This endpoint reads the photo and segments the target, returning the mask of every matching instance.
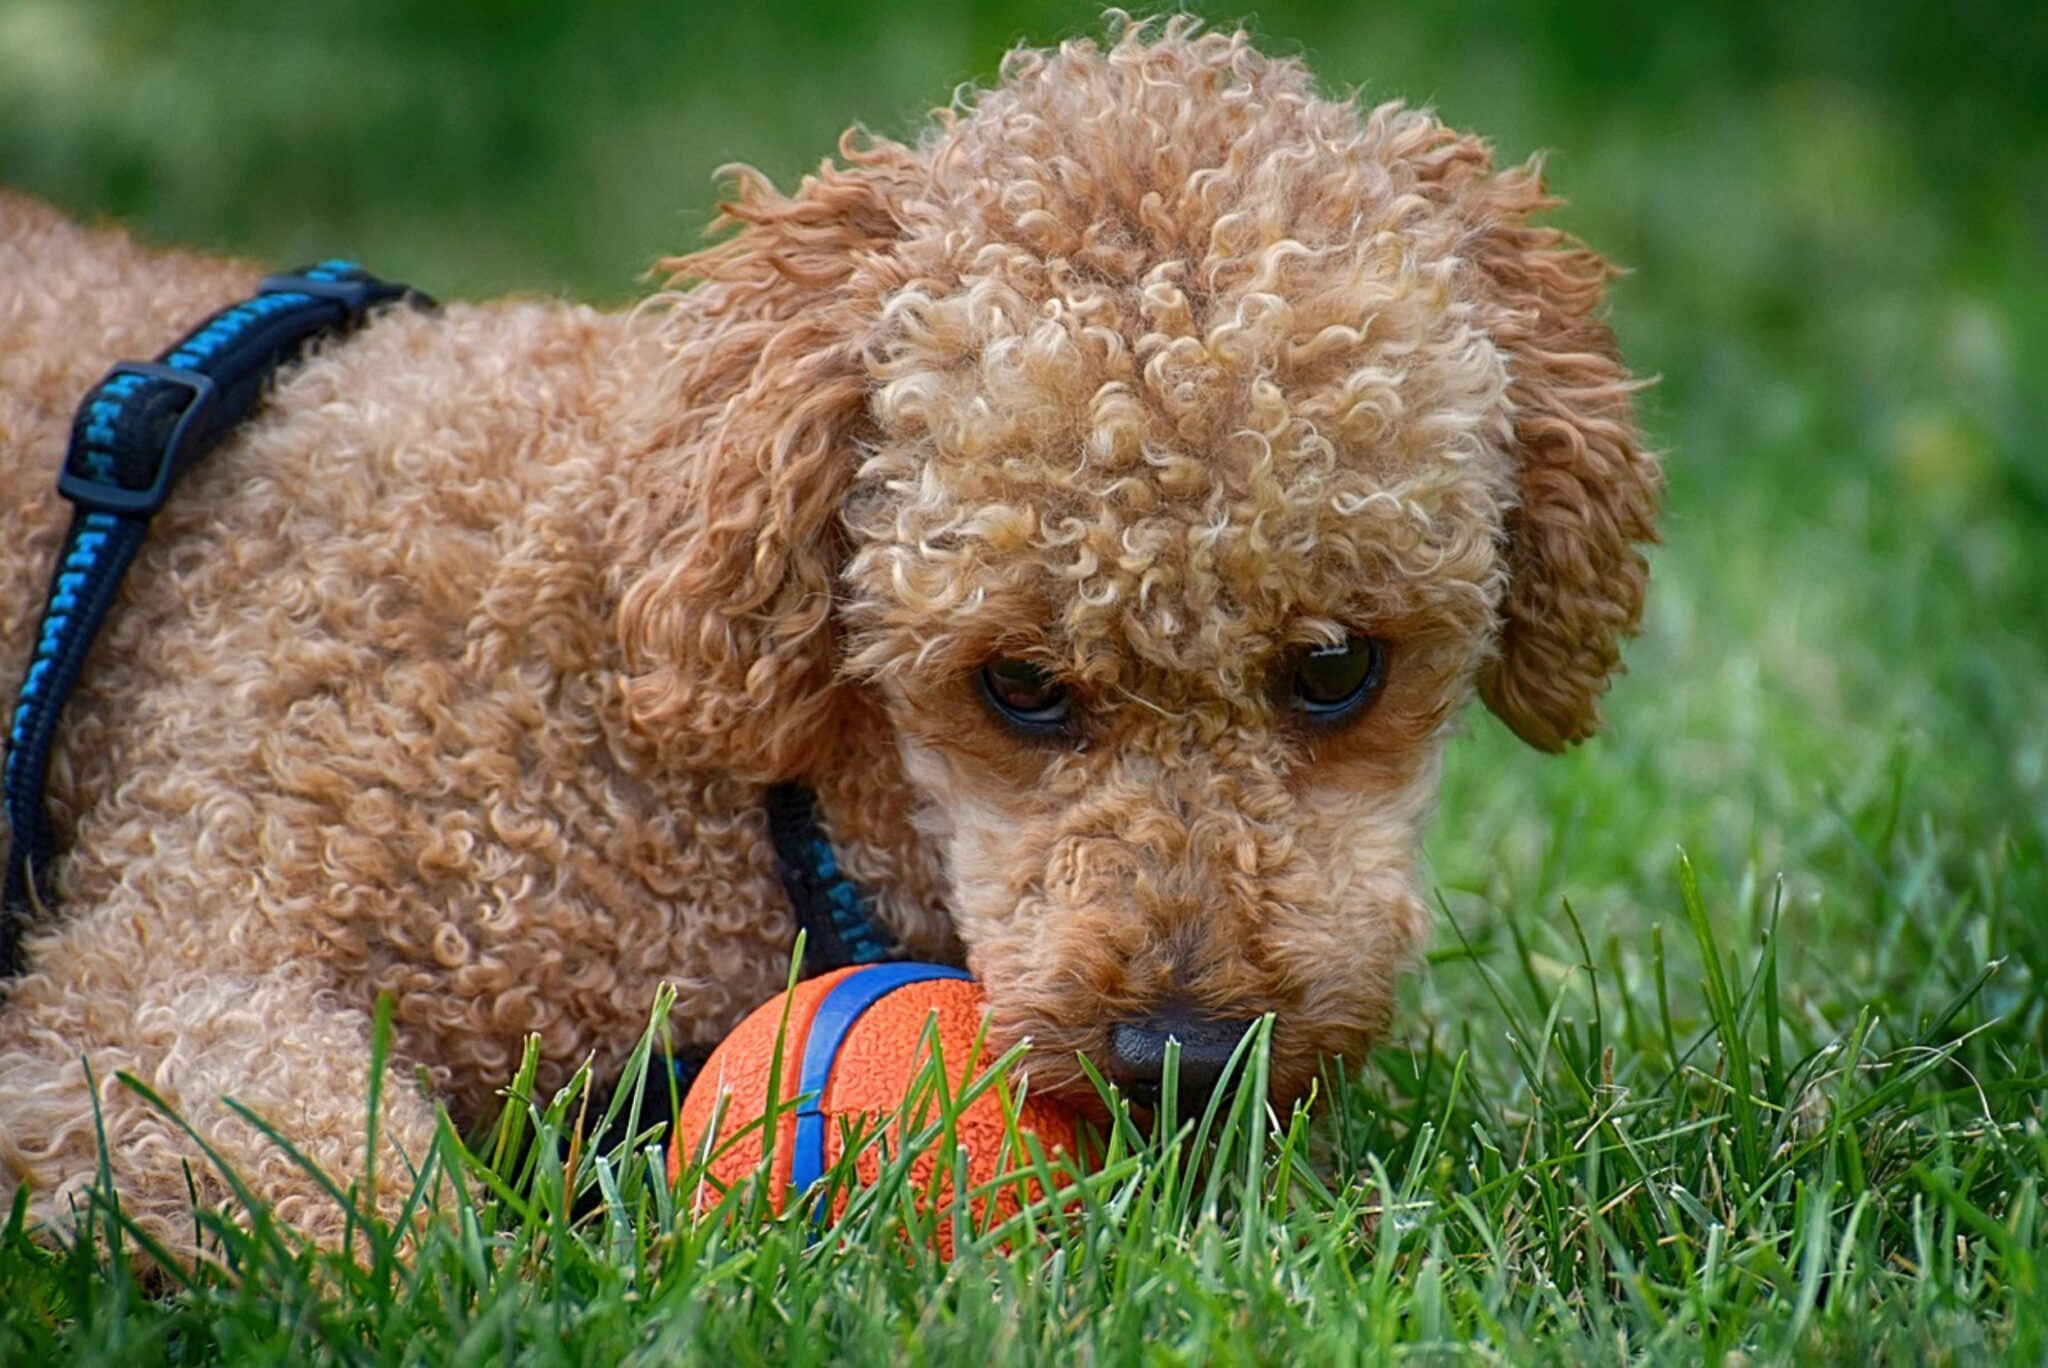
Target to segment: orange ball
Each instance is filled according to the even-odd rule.
[[[849,1129],[858,1140],[888,1126],[887,1148],[893,1155],[905,1141],[901,1107],[929,1063],[928,1030],[935,1035],[954,1093],[984,1071],[992,1060],[986,1047],[968,1068],[986,1007],[980,988],[958,970],[923,964],[890,963],[847,968],[809,980],[755,1010],[714,1050],[682,1104],[669,1154],[669,1181],[678,1181],[686,1155],[694,1160],[706,1153],[706,1132],[716,1118],[720,1138],[755,1129],[736,1141],[713,1139],[711,1160],[692,1202],[699,1213],[715,1205],[722,1190],[746,1179],[772,1150],[769,1198],[777,1211],[838,1164]],[[977,1188],[1028,1161],[1010,1143],[1001,1098],[992,1087],[959,1114],[954,1127],[970,1184]],[[1051,1099],[1028,1094],[1018,1109],[1018,1130],[1034,1134],[1046,1153],[1078,1154],[1074,1112]],[[996,1189],[992,1213],[985,1197],[975,1202],[976,1221],[984,1227],[1014,1214],[1038,1184],[1022,1178]],[[934,1145],[912,1161],[911,1190],[952,1201],[950,1178],[930,1186],[942,1146]],[[783,1102],[772,1138],[759,1123],[766,1110],[771,1063],[786,1012],[778,1091]],[[874,1182],[884,1156],[871,1144],[854,1161],[861,1183]],[[936,1095],[927,1117],[912,1116],[911,1134],[938,1118]],[[951,1257],[951,1226],[940,1224],[940,1253]],[[805,1094],[814,1095],[797,1108],[787,1105]]]

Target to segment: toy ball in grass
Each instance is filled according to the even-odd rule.
[[[976,1049],[986,1005],[980,988],[959,970],[923,964],[891,963],[843,969],[800,984],[754,1011],[715,1049],[682,1104],[669,1154],[669,1180],[677,1182],[686,1160],[709,1159],[692,1200],[699,1213],[715,1205],[723,1191],[750,1176],[772,1148],[769,1199],[776,1211],[834,1169],[848,1140],[883,1135],[880,1145],[867,1143],[854,1162],[861,1183],[873,1183],[886,1156],[940,1117],[937,1089],[905,1119],[905,1104],[930,1066],[933,1039],[947,1073],[947,1095],[955,1095],[991,1064],[991,1051]],[[1001,1096],[993,1086],[959,1112],[954,1128],[971,1191],[1029,1166],[1011,1136]],[[1034,1135],[1045,1153],[1076,1153],[1075,1115],[1061,1103],[1027,1093],[1016,1111],[1019,1132]],[[953,1154],[941,1143],[914,1157],[909,1176],[912,1191],[950,1203]],[[1020,1176],[975,1202],[976,1223],[983,1228],[1017,1213],[1021,1201],[1037,1195],[1037,1183]],[[786,1018],[779,1065],[780,1111],[771,1137],[763,1125],[777,1040]],[[941,1254],[951,1256],[950,1224],[940,1223]]]

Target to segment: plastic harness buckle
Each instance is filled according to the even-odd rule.
[[[85,510],[132,516],[150,516],[161,509],[196,447],[196,434],[204,431],[216,405],[218,390],[213,379],[198,371],[160,363],[122,361],[113,366],[85,402],[91,406],[123,377],[130,376],[183,388],[191,394],[185,408],[154,455],[155,466],[149,484],[137,488],[119,481],[111,468],[93,470],[90,449],[81,452],[75,443],[60,473],[57,487],[62,496]]]

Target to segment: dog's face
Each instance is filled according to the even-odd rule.
[[[1262,60],[1238,37],[1193,37],[1171,26],[1132,32],[1106,54],[1086,45],[1012,58],[1002,84],[916,149],[872,147],[783,200],[754,181],[733,211],[742,233],[682,265],[694,327],[678,349],[692,405],[670,439],[690,462],[670,554],[636,584],[622,614],[643,725],[693,739],[684,757],[768,778],[827,763],[846,717],[886,717],[923,833],[944,859],[952,922],[991,998],[999,1038],[1032,1037],[1038,1078],[1071,1084],[1075,1051],[1113,1055],[1120,1025],[1274,1017],[1274,1089],[1298,1093],[1323,1055],[1355,1053],[1387,1025],[1394,974],[1426,922],[1415,862],[1445,724],[1474,686],[1532,743],[1551,749],[1585,734],[1639,600],[1657,476],[1627,417],[1629,382],[1592,310],[1605,270],[1594,256],[1524,221],[1546,203],[1532,176],[1491,174],[1484,147],[1411,110],[1358,111],[1319,99],[1299,66]]]
[[[844,509],[855,548],[843,578],[850,673],[883,696],[928,828],[947,854],[955,922],[1003,1033],[1029,1034],[1042,1049],[1041,1077],[1082,1049],[1102,1059],[1115,1023],[1187,1015],[1236,1022],[1274,1011],[1279,1086],[1303,1083],[1318,1053],[1346,1051],[1385,1026],[1392,971],[1424,921],[1413,865],[1443,726],[1487,649],[1504,580],[1500,549],[1514,486],[1503,362],[1447,286],[1415,278],[1401,243],[1290,222],[1284,247],[1241,255],[1134,246],[1115,272],[1060,268],[1014,245],[943,294],[912,288],[895,296],[869,356],[876,425]]]

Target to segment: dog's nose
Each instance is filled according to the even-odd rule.
[[[1151,1109],[1161,1103],[1168,1040],[1179,1041],[1179,1066],[1176,1099],[1177,1111],[1202,1109],[1219,1083],[1240,1040],[1254,1023],[1250,1019],[1229,1020],[1203,1016],[1191,1010],[1170,1009],[1116,1025],[1109,1032],[1107,1059],[1109,1076],[1132,1102]]]

